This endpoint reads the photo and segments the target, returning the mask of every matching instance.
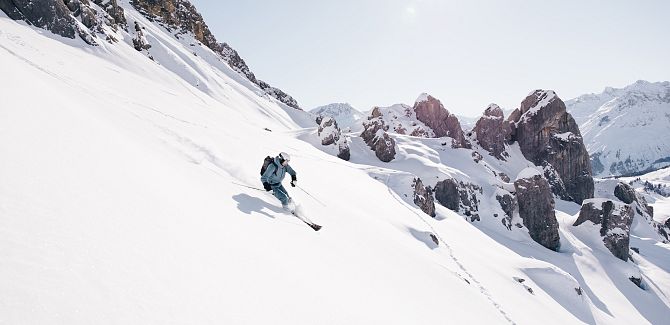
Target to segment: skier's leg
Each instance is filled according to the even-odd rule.
[[[272,187],[274,196],[278,199],[279,199],[285,209],[287,206],[288,208],[289,198],[286,191],[281,184]]]

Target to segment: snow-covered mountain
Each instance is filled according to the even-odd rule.
[[[670,317],[670,248],[647,222],[639,217],[630,232],[631,259],[616,258],[602,238],[600,225],[589,220],[575,227],[580,207],[574,203],[553,198],[544,179],[545,169],[527,160],[519,143],[504,142],[505,161],[488,154],[477,138],[447,142],[458,122],[433,98],[422,95],[412,108],[417,123],[437,116],[450,122],[424,124],[436,137],[418,137],[382,129],[376,131],[395,141],[396,155],[388,164],[381,161],[359,135],[350,136],[350,161],[334,157],[333,144],[323,145],[324,138],[336,131],[323,125],[321,138],[313,115],[296,109],[244,72],[239,63],[204,43],[198,31],[170,21],[170,8],[187,8],[186,0],[146,1],[155,7],[142,7],[128,1],[77,2],[95,10],[96,18],[109,10],[127,25],[96,25],[65,7],[48,7],[61,1],[33,0],[30,6],[63,11],[63,20],[37,20],[33,25],[9,19],[0,0],[0,90],[0,318],[0,323],[17,324],[217,323],[232,324],[430,324],[439,323],[660,324]],[[317,233],[283,210],[276,199],[260,189],[259,170],[264,156],[289,151],[300,187],[286,187],[304,214],[324,227]],[[530,234],[532,226],[521,217],[533,203],[553,220],[551,231],[560,248],[549,250]],[[522,112],[527,120],[541,116],[546,104],[533,102]],[[38,27],[64,30],[73,25],[73,38],[56,36]],[[657,217],[668,213],[659,200],[654,206]],[[606,234],[625,237],[626,229],[614,228]],[[394,110],[378,109],[380,122]],[[542,189],[543,200],[536,200],[535,189]],[[505,122],[490,113],[491,121]]]
[[[670,104],[670,82],[656,82],[638,81],[623,88],[606,88],[602,93],[583,95],[565,102],[568,110],[575,118],[580,127],[581,132],[590,155],[594,174],[601,177],[640,174],[670,165]]]
[[[311,110],[310,112],[316,115],[319,115],[324,117],[328,116],[333,118],[337,121],[338,125],[342,128],[350,128],[356,123],[363,117],[363,113],[357,110],[348,103],[334,103],[326,105],[317,107]]]

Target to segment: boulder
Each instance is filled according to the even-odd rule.
[[[436,137],[443,137],[447,136],[453,138],[452,145],[453,148],[470,148],[470,145],[467,141],[457,117],[446,109],[438,99],[426,94],[422,94],[415,103],[413,109],[416,115],[417,119],[433,130]]]
[[[420,178],[413,179],[413,185],[414,190],[413,201],[416,205],[420,207],[422,211],[432,217],[435,217],[435,207],[432,190],[429,186],[424,186]]]
[[[629,255],[630,227],[633,221],[635,212],[631,205],[621,202],[602,199],[591,199],[583,202],[579,216],[573,226],[578,226],[589,220],[594,224],[600,225],[600,235],[603,239],[604,244],[614,256],[624,261],[628,261]]]
[[[321,119],[321,122],[318,128],[318,136],[320,137],[322,145],[327,146],[336,143],[340,139],[341,133],[339,128],[335,119],[331,117],[325,117]]]
[[[318,135],[321,140],[321,144],[325,146],[336,145],[338,148],[338,152],[337,156],[342,159],[348,161],[350,158],[350,150],[348,142],[346,137],[341,134],[341,131],[335,119],[331,117],[321,117],[317,119],[321,122],[318,128]]]
[[[338,152],[337,157],[346,161],[350,161],[350,148],[346,137],[342,137],[339,142],[338,145]]]
[[[490,104],[485,111],[483,116],[477,121],[472,131],[477,142],[481,147],[489,152],[493,156],[499,159],[503,160],[510,155],[505,150],[511,139],[512,130],[510,122],[504,120],[503,110],[497,104]]]
[[[554,199],[548,182],[539,172],[533,173],[527,173],[524,169],[514,183],[517,199],[519,214],[523,221],[523,225],[527,228],[532,239],[546,248],[556,251],[560,248],[559,228],[554,209],[555,205]]]
[[[618,183],[615,188],[614,193],[615,197],[627,204],[630,204],[636,201],[636,195],[635,191],[630,185],[623,183]]]
[[[135,34],[136,34],[132,41],[133,43],[134,48],[138,51],[147,50],[152,47],[148,43],[147,39],[145,37],[142,29],[138,22],[134,23]]]
[[[502,224],[509,230],[511,230],[513,215],[514,217],[514,212],[518,206],[516,199],[511,193],[496,194],[496,199],[499,203],[505,215],[502,219]]]
[[[518,142],[522,152],[527,159],[539,166],[551,165],[560,176],[567,192],[574,202],[580,203],[585,199],[592,198],[594,193],[594,185],[588,152],[585,147],[578,127],[571,115],[566,112],[565,104],[553,91],[541,90],[536,90],[523,100],[520,107],[511,114],[508,121],[513,122],[512,132],[512,140]]]
[[[361,134],[361,137],[370,148],[374,151],[376,156],[383,162],[389,162],[395,158],[396,151],[395,150],[395,140],[387,134],[388,126],[384,123],[380,109],[376,106],[372,112],[367,121],[363,122],[364,130]]]
[[[470,217],[471,221],[479,221],[478,209],[479,199],[478,201],[477,194],[482,194],[482,188],[473,184],[468,184],[451,179],[446,179],[437,183],[434,190],[436,200],[443,206],[453,211],[464,214],[466,216]]]

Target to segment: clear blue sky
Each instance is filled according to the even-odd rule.
[[[479,115],[489,103],[494,102],[506,108],[515,108],[530,91],[538,88],[553,89],[565,100],[584,93],[599,92],[606,86],[622,87],[639,79],[662,81],[670,79],[670,1],[588,1],[534,1],[356,0],[322,1],[298,0],[268,1],[192,0],[219,41],[228,43],[237,50],[258,77],[292,94],[305,109],[334,102],[348,102],[360,110],[400,103],[412,104],[420,92],[427,92],[440,99],[451,112],[468,116]]]

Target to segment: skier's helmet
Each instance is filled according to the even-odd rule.
[[[281,152],[279,155],[280,160],[283,162],[289,162],[291,158],[290,159],[290,155],[285,152]]]

